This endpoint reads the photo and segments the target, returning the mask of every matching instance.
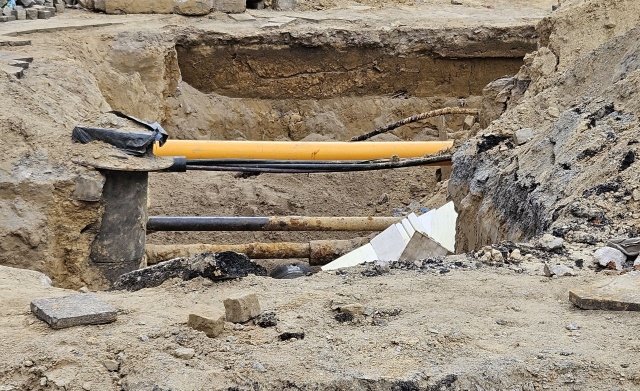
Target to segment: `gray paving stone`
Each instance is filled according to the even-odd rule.
[[[569,292],[569,298],[571,302],[582,309],[593,310],[637,311],[640,311],[640,273],[636,272],[632,272],[622,276],[616,277],[603,283],[596,285],[574,289]]]
[[[38,318],[46,322],[51,327],[55,329],[59,329],[83,325],[89,325],[102,324],[114,322],[117,318],[117,314],[116,309],[100,300],[98,297],[92,294],[75,294],[73,295],[57,298],[48,298],[38,299],[31,302],[31,312]]]

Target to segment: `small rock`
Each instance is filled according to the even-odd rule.
[[[375,312],[375,310],[373,308],[369,307],[365,307],[363,311],[363,315],[366,316],[370,316],[374,314]]]
[[[548,114],[553,118],[557,118],[560,116],[560,112],[558,108],[556,107],[549,107],[547,111]]]
[[[187,360],[193,358],[195,355],[195,350],[191,348],[177,348],[173,353],[174,356],[178,358]]]
[[[279,339],[282,341],[293,339],[301,340],[305,338],[305,333],[303,332],[284,332],[279,335]]]
[[[535,135],[534,130],[530,128],[525,128],[517,130],[514,134],[514,141],[516,145],[522,145],[526,143],[532,139]]]
[[[334,316],[335,320],[341,323],[343,323],[352,321],[354,317],[353,314],[340,312]]]
[[[83,383],[82,385],[82,389],[86,391],[91,391],[92,389],[92,387],[91,383],[90,383],[86,382],[88,383]]]
[[[267,371],[265,367],[264,367],[262,363],[255,361],[252,365],[253,369],[257,371],[258,372],[263,373]]]
[[[428,328],[428,332],[432,333],[433,334],[437,334],[440,332],[436,329],[432,328]]]
[[[27,367],[32,367],[34,365],[33,361],[29,360],[25,360],[27,361],[24,361],[24,366]]]
[[[544,268],[544,272],[545,276],[549,277],[556,276],[560,277],[565,276],[574,276],[575,272],[569,266],[562,264],[551,264],[545,263]]]
[[[234,323],[233,330],[236,331],[241,331],[245,329],[244,325],[237,323],[235,325]]]
[[[513,260],[518,262],[522,260],[523,258],[523,257],[520,250],[516,248],[511,252],[510,257]]]
[[[544,234],[539,240],[538,242],[541,248],[548,251],[552,251],[560,249],[563,247],[564,241],[562,238],[559,238],[549,234]]]
[[[265,328],[269,327],[273,327],[277,325],[277,318],[275,312],[271,311],[267,311],[255,318],[254,323],[260,327]]]
[[[113,372],[118,371],[120,365],[117,361],[109,359],[110,360],[104,360],[102,363],[108,371],[109,371]]]
[[[201,313],[197,314],[193,313],[189,315],[187,325],[195,330],[203,332],[210,338],[214,338],[221,334],[224,329],[225,319],[225,315],[208,313],[207,314]]]
[[[227,321],[234,323],[243,323],[260,315],[262,311],[259,303],[258,298],[255,294],[251,294],[238,298],[228,298],[224,300],[224,303]]]
[[[463,127],[466,130],[468,130],[472,128],[475,122],[475,116],[471,115],[467,115],[464,120]]]
[[[508,324],[508,322],[506,320],[502,319],[498,319],[497,321],[496,319],[496,324],[500,325],[504,325],[503,326]]]
[[[572,323],[571,323],[564,327],[568,330],[574,331],[579,329],[579,326],[574,322]]]
[[[616,270],[622,270],[627,259],[626,255],[619,250],[611,247],[602,247],[594,252],[594,258],[601,266]]]
[[[496,249],[492,249],[491,252],[491,259],[496,262],[503,262],[504,260],[502,253],[498,250]]]
[[[141,334],[140,336],[139,334],[139,338],[142,342],[146,342],[149,341],[149,337],[147,335],[143,334]]]
[[[341,313],[351,314],[353,316],[362,315],[364,311],[364,307],[363,305],[358,303],[353,303],[355,304],[349,304],[340,306],[338,309]]]
[[[451,0],[451,4],[456,5],[461,5],[463,4],[461,0]]]

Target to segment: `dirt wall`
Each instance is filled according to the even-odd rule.
[[[640,75],[638,57],[640,31],[637,27],[626,31],[621,27],[633,25],[637,20],[639,5],[624,1],[604,2],[586,1],[563,4],[560,11],[541,24],[549,41],[535,53],[525,59],[525,65],[515,78],[530,83],[527,92],[481,135],[465,144],[454,156],[454,168],[449,190],[459,212],[458,249],[464,252],[500,240],[523,240],[547,231],[578,241],[585,241],[585,231],[591,232],[588,240],[595,243],[604,241],[610,237],[634,235],[638,229],[638,217],[635,212],[624,212],[637,210],[637,189],[638,167],[634,165],[638,132],[639,105],[634,97]],[[595,35],[594,20],[603,22],[612,17],[622,29]],[[593,35],[589,43],[585,44],[581,30]]]

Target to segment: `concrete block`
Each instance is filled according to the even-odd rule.
[[[92,294],[76,294],[59,298],[45,298],[32,301],[30,306],[33,314],[38,318],[46,322],[51,327],[55,329],[61,329],[76,326],[102,324],[114,322],[117,318],[117,314],[116,309],[98,299],[98,297]]]
[[[272,2],[272,6],[274,10],[282,11],[294,9],[296,5],[296,1],[294,0],[273,0]]]
[[[55,9],[56,13],[63,13],[65,10],[65,5],[63,4],[55,4]]]
[[[52,17],[53,16],[52,12],[48,10],[41,9],[37,11],[37,19],[48,19]]]
[[[0,64],[0,72],[3,72],[10,75],[14,76],[19,79],[21,79],[24,75],[24,69],[19,67],[12,66],[10,65]],[[1,22],[3,17],[4,18],[5,17],[0,16],[0,20]]]
[[[416,214],[412,212],[407,217],[407,218],[411,224],[415,231],[421,232],[425,233],[425,230],[417,215]]]
[[[75,189],[72,195],[73,199],[81,201],[89,201],[91,202],[100,201],[102,197],[103,188],[106,180],[104,176],[96,172],[76,177],[75,182]]]
[[[204,332],[208,337],[212,338],[216,337],[222,333],[224,329],[225,319],[225,315],[221,314],[207,313],[203,312],[189,314],[187,325],[195,330]]]
[[[31,9],[26,9],[26,18],[29,20],[33,20],[38,19],[38,11],[37,9],[29,8]]]
[[[410,239],[416,231],[409,220],[410,219],[404,218],[401,222],[402,226],[409,237]]]
[[[449,251],[427,235],[421,232],[416,232],[413,236],[400,256],[399,259],[410,260],[417,260],[429,258],[445,256],[449,254]]]
[[[436,210],[432,222],[432,231],[429,235],[435,240],[452,253],[455,252],[455,238],[457,215],[453,202],[449,202]]]
[[[215,2],[214,9],[217,11],[227,13],[241,13],[245,12],[246,8],[246,0],[216,0]]]
[[[256,18],[248,13],[241,13],[237,14],[229,14],[229,17],[234,20],[240,22],[250,21],[254,21],[257,19]]]
[[[619,276],[596,285],[570,290],[569,295],[570,301],[575,305],[583,309],[590,310],[603,310],[640,311],[640,286],[638,283],[638,273],[630,273],[625,275]]]
[[[228,298],[224,300],[225,312],[227,321],[234,323],[243,323],[260,315],[262,311],[261,310],[258,298],[255,294],[251,294],[238,298]]]
[[[24,9],[14,9],[12,12],[12,17],[13,15],[16,19],[17,20],[26,20],[26,10]]]
[[[11,20],[12,19],[8,16],[3,15],[1,16],[0,17],[0,22],[7,22]]]
[[[341,268],[354,266],[366,262],[373,262],[377,260],[378,256],[375,251],[372,245],[368,243],[340,257],[326,265],[325,264],[322,268],[323,271],[331,270],[335,270]]]
[[[409,238],[406,232],[400,223],[391,226],[379,234],[371,240],[371,244],[378,257],[377,260],[384,261],[397,261],[409,241]]]

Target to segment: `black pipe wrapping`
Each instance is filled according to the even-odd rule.
[[[159,216],[154,216],[148,218],[147,225],[147,231],[260,231],[268,225],[270,221],[268,217],[205,217],[193,216],[181,217]]]
[[[431,157],[397,160],[382,160],[360,161],[349,162],[343,161],[293,161],[271,160],[231,159],[207,159],[187,160],[186,166],[186,170],[214,171],[254,172],[261,173],[315,173],[338,172],[365,171],[419,166],[441,162],[450,161],[451,157],[450,155]]]

